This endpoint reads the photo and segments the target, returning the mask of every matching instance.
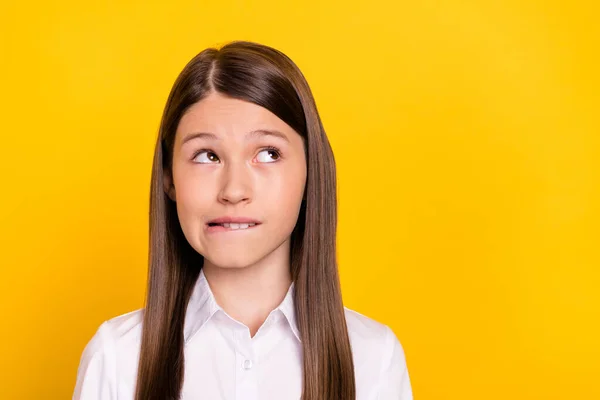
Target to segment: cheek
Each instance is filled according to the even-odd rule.
[[[270,205],[268,206],[273,212],[277,212],[283,220],[287,221],[286,226],[291,223],[295,225],[297,214],[302,200],[306,176],[306,169],[301,165],[299,166],[292,166],[271,177],[265,181],[265,187],[261,189],[262,195]]]
[[[214,190],[215,184],[213,174],[204,172],[199,166],[190,166],[182,162],[178,165],[174,166],[173,178],[176,189],[176,196],[177,202],[181,204],[182,209],[192,209],[202,205],[207,205],[214,197]]]
[[[213,192],[213,185],[208,181],[206,177],[199,177],[189,173],[185,174],[181,173],[175,177],[176,193],[176,205],[180,223],[186,236],[190,235],[197,236],[197,231],[203,227],[201,217],[210,209],[216,195]]]

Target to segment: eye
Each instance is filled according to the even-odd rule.
[[[196,162],[205,164],[218,162],[219,160],[215,153],[211,151],[207,150],[201,150],[195,154],[193,158]]]
[[[257,158],[258,162],[265,163],[269,163],[276,162],[280,157],[280,155],[279,150],[273,147],[269,147],[262,150],[258,153]]]

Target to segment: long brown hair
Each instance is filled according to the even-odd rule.
[[[179,120],[189,107],[214,91],[259,105],[271,111],[303,137],[307,159],[307,178],[304,198],[297,223],[291,235],[290,265],[292,278],[295,283],[295,309],[303,351],[303,400],[354,400],[355,396],[354,366],[341,295],[336,256],[337,201],[335,161],[310,89],[302,73],[292,60],[280,51],[265,45],[246,41],[234,41],[220,48],[208,48],[191,59],[176,79],[165,106],[155,149],[151,179],[149,264],[148,281],[137,381],[136,400],[179,400],[184,377],[184,340],[183,331],[186,308],[195,282],[203,265],[203,257],[194,250],[185,238],[179,224],[175,204],[164,191],[163,174],[171,174],[174,139]]]

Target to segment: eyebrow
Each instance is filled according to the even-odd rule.
[[[246,134],[246,140],[253,139],[261,137],[277,137],[282,139],[289,143],[289,140],[285,134],[277,130],[261,129],[251,131]],[[182,146],[189,141],[196,139],[203,139],[217,141],[221,139],[214,134],[207,132],[194,132],[185,136],[182,142]]]

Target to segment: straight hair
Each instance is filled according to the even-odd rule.
[[[253,103],[267,109],[294,129],[303,139],[307,165],[307,181],[297,223],[291,235],[290,262],[291,276],[295,285],[294,296],[295,311],[303,350],[302,400],[354,400],[356,391],[353,360],[342,299],[336,256],[337,201],[335,160],[308,83],[296,64],[282,52],[269,46],[247,41],[233,41],[220,48],[207,48],[190,60],[178,76],[168,97],[162,116],[154,154],[151,180],[149,222],[149,262],[147,292],[143,312],[143,323],[135,400],[176,400],[180,398],[184,377],[184,327],[186,308],[205,259],[188,244],[179,224],[175,202],[168,197],[163,184],[165,174],[171,174],[175,134],[180,120],[189,107],[214,92]]]

